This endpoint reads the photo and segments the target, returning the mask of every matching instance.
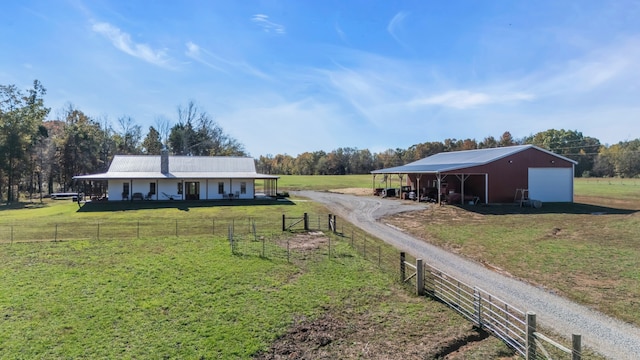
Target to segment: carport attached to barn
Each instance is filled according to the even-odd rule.
[[[517,146],[440,153],[402,166],[372,171],[374,182],[377,175],[398,175],[401,180],[407,175],[407,184],[417,191],[419,199],[431,197],[438,202],[454,199],[457,204],[477,200],[482,203],[513,203],[518,189],[527,189],[529,198],[547,202],[573,202],[573,181],[575,161],[561,156],[544,149],[531,145],[519,145]]]

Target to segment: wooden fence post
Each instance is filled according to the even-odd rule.
[[[535,341],[536,323],[536,313],[528,311],[526,315],[526,360],[534,360],[536,357],[536,345]]]
[[[581,335],[579,334],[572,334],[572,360],[581,360]]]
[[[308,214],[306,213],[304,213],[304,229],[305,231],[309,231],[309,227]]]
[[[332,214],[328,214],[328,228],[329,230],[333,230],[332,225]]]
[[[400,255],[400,269],[401,283],[403,283],[405,279],[405,275],[406,271],[405,266],[405,259],[406,257],[405,252],[401,252]]]
[[[282,231],[284,232],[286,229],[285,214],[283,214],[282,217]]]
[[[424,295],[424,273],[423,260],[421,259],[416,259],[416,293],[419,297],[420,296]]]

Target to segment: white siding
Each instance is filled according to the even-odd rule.
[[[544,202],[573,202],[573,168],[529,168],[528,174],[529,194],[529,198],[533,200],[538,200]]]
[[[183,194],[178,194],[178,186],[177,184],[183,181],[180,179],[173,179],[167,180],[163,179],[158,181],[158,200],[169,200],[171,196],[174,200],[183,200],[184,190],[183,188]]]

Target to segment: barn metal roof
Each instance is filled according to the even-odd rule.
[[[552,155],[569,162],[577,164],[577,162],[533,145],[519,145],[515,146],[470,150],[439,153],[402,166],[376,170],[370,172],[373,174],[391,174],[424,173],[437,173],[463,169],[476,166],[484,165],[519,152],[533,148]]]
[[[89,180],[122,179],[131,179],[140,178],[149,179],[200,178],[240,178],[263,179],[277,179],[277,176],[261,174],[256,173],[254,159],[247,157],[218,157],[196,156],[169,156],[169,171],[165,174],[161,172],[161,156],[149,155],[115,155],[107,173],[75,176],[74,179]]]

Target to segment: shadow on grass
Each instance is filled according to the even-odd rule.
[[[42,203],[38,201],[35,201],[31,202],[21,202],[5,203],[1,203],[0,206],[0,211],[6,210],[29,209],[34,209],[47,207],[49,205],[46,203]]]
[[[503,215],[526,214],[580,214],[603,215],[628,215],[636,212],[636,210],[625,209],[580,203],[543,203],[542,208],[522,207],[516,204],[488,205],[454,205],[469,211],[485,215]]]
[[[163,209],[172,208],[184,211],[188,211],[192,208],[235,206],[257,206],[280,205],[294,205],[294,203],[288,199],[254,199],[252,200],[215,200],[181,201],[134,201],[88,202],[81,205],[77,212],[99,212],[122,211],[148,209]]]

